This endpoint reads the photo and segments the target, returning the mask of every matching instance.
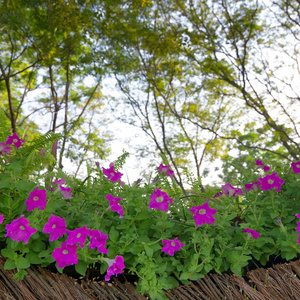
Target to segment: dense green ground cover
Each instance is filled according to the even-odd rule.
[[[3,132],[0,143],[0,211],[1,217],[0,238],[6,245],[0,252],[7,258],[5,269],[18,269],[15,278],[22,279],[26,274],[26,269],[32,264],[39,264],[45,267],[54,263],[60,273],[65,266],[73,265],[78,273],[84,276],[88,268],[100,265],[99,273],[105,275],[105,280],[110,280],[111,276],[123,273],[132,274],[138,277],[137,292],[148,293],[154,299],[164,299],[163,289],[170,289],[181,283],[187,284],[191,280],[197,280],[211,271],[221,273],[229,270],[241,276],[246,266],[251,262],[265,265],[272,255],[278,255],[287,260],[295,258],[300,251],[299,239],[300,225],[297,225],[300,209],[300,161],[289,165],[267,166],[267,162],[256,161],[251,170],[245,170],[237,188],[227,183],[206,193],[202,193],[197,180],[192,181],[189,194],[184,194],[174,181],[172,170],[162,164],[155,169],[156,177],[151,181],[139,180],[131,185],[122,182],[122,168],[127,156],[126,152],[109,166],[101,167],[98,162],[94,168],[89,168],[89,175],[82,180],[69,176],[59,169],[54,168],[55,160],[51,154],[59,135],[51,135],[41,136],[31,141],[20,140],[18,136]]]

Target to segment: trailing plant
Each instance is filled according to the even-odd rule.
[[[297,219],[300,215],[300,162],[292,163],[290,167],[274,169],[258,159],[252,169],[244,172],[236,188],[229,183],[221,186],[217,194],[213,192],[202,193],[197,179],[192,183],[190,192],[183,195],[173,180],[173,173],[168,166],[162,164],[156,168],[156,177],[150,183],[139,179],[132,185],[122,182],[122,167],[129,153],[124,153],[116,162],[104,167],[96,163],[97,168],[89,167],[88,177],[82,180],[67,176],[59,169],[55,169],[51,172],[46,172],[41,177],[53,180],[48,188],[35,181],[23,171],[24,161],[46,141],[48,151],[53,137],[37,138],[27,147],[26,142],[15,136],[9,136],[6,142],[0,142],[0,215],[0,238],[5,243],[0,253],[7,258],[4,269],[17,269],[15,279],[23,279],[26,274],[26,269],[32,264],[39,264],[43,267],[55,264],[58,271],[62,273],[66,266],[74,265],[77,272],[84,277],[88,270],[100,265],[99,272],[107,282],[114,276],[122,273],[125,278],[129,273],[138,277],[137,292],[146,293],[153,299],[167,299],[162,289],[171,289],[181,283],[187,284],[192,280],[198,280],[211,271],[219,273],[230,271],[241,277],[250,261],[264,266],[272,255],[278,255],[287,260],[297,257],[300,250],[299,240],[300,224]],[[33,164],[36,168],[47,167],[47,160],[40,160],[41,165]]]

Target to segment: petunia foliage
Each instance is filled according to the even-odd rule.
[[[60,168],[47,172],[40,178],[49,179],[36,181],[29,177],[22,177],[17,162],[18,152],[27,147],[25,142],[19,147],[11,150],[10,159],[5,158],[9,153],[2,154],[0,170],[0,238],[4,246],[0,253],[6,258],[4,269],[17,269],[15,279],[22,279],[26,274],[26,269],[32,264],[38,264],[45,267],[53,263],[59,272],[64,272],[65,267],[72,268],[82,276],[88,275],[90,266],[99,265],[99,276],[108,282],[121,273],[137,276],[136,292],[147,293],[153,298],[166,299],[163,289],[170,289],[181,283],[188,284],[190,280],[198,280],[212,270],[220,274],[229,270],[240,276],[251,261],[265,265],[275,255],[287,260],[295,258],[300,251],[300,200],[300,183],[299,172],[295,172],[295,163],[280,168],[270,166],[271,172],[256,167],[255,161],[242,180],[232,183],[224,183],[206,193],[202,192],[201,185],[194,183],[188,190],[192,192],[183,194],[174,181],[166,181],[166,174],[160,174],[151,183],[141,178],[131,185],[120,181],[121,172],[127,152],[110,165],[109,173],[97,163],[90,176],[81,180],[67,175]],[[65,196],[61,189],[65,186],[72,197]]]

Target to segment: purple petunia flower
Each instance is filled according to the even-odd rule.
[[[11,147],[6,145],[6,142],[0,142],[0,155],[5,154],[6,154],[8,153],[10,156],[11,152]]]
[[[0,224],[2,224],[4,220],[5,219],[3,215],[0,215]]]
[[[78,263],[78,260],[76,252],[78,246],[76,245],[70,245],[65,242],[62,242],[60,248],[55,248],[54,252],[52,253],[52,257],[55,259],[58,264],[57,267],[59,268],[63,268],[67,265],[73,265]]]
[[[66,199],[70,199],[73,198],[72,194],[69,192],[71,192],[71,188],[66,188],[61,185],[67,181],[63,178],[61,178],[61,179],[54,182],[53,183],[53,184],[57,184],[58,188],[55,192],[55,194],[59,191],[61,192]]]
[[[161,251],[166,253],[172,256],[174,256],[174,251],[179,251],[182,246],[184,246],[186,245],[179,242],[178,237],[174,238],[176,239],[170,240],[162,240],[162,242],[164,245]]]
[[[153,193],[150,197],[150,200],[149,209],[156,209],[167,212],[168,211],[169,203],[172,203],[172,199],[168,197],[167,193],[164,192],[156,188]]]
[[[161,174],[165,174],[165,175],[170,177],[171,179],[174,175],[174,171],[171,170],[169,166],[170,165],[163,166],[165,165],[161,164],[160,165],[157,169]]]
[[[269,189],[276,188],[276,192],[279,192],[281,187],[284,182],[284,180],[278,177],[277,174],[278,173],[272,173],[272,175],[266,175],[266,176],[262,178],[257,178],[260,180],[261,184],[261,189],[264,191],[271,190]]]
[[[42,210],[45,210],[46,203],[46,191],[45,189],[39,190],[37,186],[36,189],[30,193],[30,197],[29,198],[25,203],[27,206],[27,211],[31,211],[38,207],[39,208]]]
[[[29,240],[31,235],[35,233],[38,229],[33,229],[29,224],[29,220],[23,217],[25,216],[23,214],[21,217],[12,221],[11,224],[6,225],[5,229],[6,227],[7,232],[5,236],[6,237],[10,236],[9,237],[13,240],[19,242],[24,240],[24,244],[27,244]]]
[[[240,189],[238,189],[232,186],[231,184],[227,183],[226,184],[221,186],[222,190],[223,191],[225,195],[233,196],[234,197],[238,195],[242,195],[243,193],[244,192]]]
[[[82,227],[74,229],[73,231],[67,230],[68,234],[68,237],[65,242],[69,245],[73,245],[77,243],[79,243],[81,248],[85,247],[84,246],[84,243],[86,240],[87,235],[89,234],[89,230],[86,225]]]
[[[300,161],[296,162],[292,162],[291,164],[292,170],[293,168],[294,173],[300,173]]]
[[[217,198],[223,195],[223,192],[220,192],[216,194],[212,197],[214,198]]]
[[[254,239],[256,239],[261,236],[259,233],[254,230],[248,229],[250,228],[246,228],[242,231],[244,232],[248,232],[247,233],[252,235]]]
[[[60,191],[66,199],[70,199],[73,198],[72,194],[69,192],[71,192],[71,188],[66,188],[62,186],[58,187],[60,188]]]
[[[124,262],[124,258],[122,256],[118,255],[113,260],[105,258],[102,258],[102,260],[104,260],[108,263],[109,267],[107,270],[107,273],[105,277],[105,281],[109,281],[111,276],[115,274],[117,278],[117,274],[121,274],[123,269],[125,268]]]
[[[57,184],[58,187],[65,183],[67,181],[63,178],[62,178],[58,180],[53,182],[53,184]]]
[[[105,248],[104,248],[106,245],[106,241],[108,237],[108,235],[104,235],[102,231],[89,229],[90,243],[89,248],[92,249],[97,248],[99,252],[104,253],[102,254],[107,254],[108,250]]]
[[[114,169],[114,165],[112,162],[109,169],[104,169],[106,168],[102,167],[103,172],[107,177],[107,178],[111,180],[109,181],[116,182],[120,180],[120,179],[123,175],[122,173],[118,172],[117,173]]]
[[[190,210],[194,215],[193,217],[197,226],[201,226],[203,224],[208,223],[214,225],[215,218],[213,217],[214,215],[217,211],[217,209],[213,209],[208,206],[209,201],[208,201],[202,205],[194,207],[193,206]]]
[[[25,141],[19,138],[17,134],[16,133],[15,131],[12,136],[9,136],[6,142],[7,145],[12,145],[13,143],[16,148],[17,148],[21,147],[22,143],[26,142]]]
[[[264,172],[268,172],[270,169],[270,167],[263,164],[261,160],[256,160],[256,165],[263,168]]]
[[[59,237],[64,235],[67,231],[66,226],[65,219],[54,215],[52,214],[49,218],[47,223],[44,225],[43,229],[43,233],[47,233],[51,235],[50,236],[49,241],[53,241],[58,239]]]
[[[261,183],[260,181],[256,181],[252,183],[247,183],[245,184],[245,188],[246,192],[248,192],[252,190],[257,191],[261,188]]]
[[[297,224],[297,228],[296,226],[295,230],[300,233],[300,220]]]
[[[118,204],[118,200],[119,201],[123,199],[120,197],[113,197],[112,195],[108,194],[106,197],[106,199],[110,202],[109,205],[112,211],[115,211],[119,213],[120,215],[120,219],[124,217],[123,215],[124,215],[123,207]]]

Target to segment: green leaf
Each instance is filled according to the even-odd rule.
[[[30,243],[30,248],[34,250],[35,252],[39,253],[44,250],[45,250],[46,246],[44,242],[40,240],[35,240]]]
[[[205,264],[204,267],[205,272],[207,273],[213,269],[211,268],[213,268],[211,264]]]
[[[153,249],[149,246],[146,244],[145,243],[144,248],[146,252],[147,256],[152,257],[153,255]]]
[[[171,276],[165,276],[160,278],[160,282],[164,285],[163,288],[166,289],[172,289],[178,286],[179,284],[179,283],[176,279]]]
[[[143,211],[139,213],[135,219],[138,220],[144,220],[147,216],[148,218],[149,212],[148,211]]]
[[[2,189],[8,187],[9,187],[11,178],[7,176],[1,176],[0,179],[0,188]]]
[[[16,177],[18,177],[22,171],[22,165],[18,162],[14,162],[10,164],[8,168]]]
[[[79,261],[75,266],[76,273],[77,271],[80,275],[85,276],[87,268],[87,263],[83,261]]]
[[[1,252],[2,256],[3,256],[12,260],[14,260],[16,257],[17,253],[13,250],[8,248],[5,248],[1,250]]]
[[[27,271],[23,270],[19,270],[13,277],[13,279],[19,280],[23,280],[25,276],[26,275],[28,274]]]
[[[16,182],[14,186],[15,186],[16,189],[24,190],[27,191],[31,191],[36,185],[35,183],[29,182],[25,180],[21,180],[17,182]]]
[[[33,252],[29,252],[26,256],[26,258],[30,263],[31,264],[41,264],[42,262],[42,260],[37,253]]]
[[[192,273],[189,277],[190,280],[198,280],[202,278],[204,278],[204,274],[198,273]]]
[[[21,269],[25,269],[30,267],[30,263],[29,260],[23,257],[19,257],[16,261],[15,263],[16,263],[17,268]]]
[[[4,265],[4,269],[7,270],[15,269],[16,268],[16,264],[14,260],[8,259],[7,259]]]
[[[185,272],[181,273],[181,274],[179,278],[181,280],[185,280],[189,279],[190,275],[189,273]]]
[[[116,227],[111,227],[111,228],[109,232],[109,239],[113,241],[114,242],[118,241],[119,237],[119,231],[114,228]]]
[[[239,264],[234,264],[230,266],[231,271],[241,277],[242,275],[242,266]]]

